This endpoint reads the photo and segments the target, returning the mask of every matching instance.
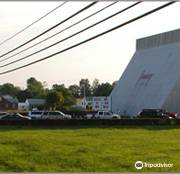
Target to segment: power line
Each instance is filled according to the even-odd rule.
[[[58,6],[56,7],[52,10],[47,13],[32,23],[27,26],[16,33],[2,42],[1,41],[0,46],[6,42],[10,40],[18,35],[27,29],[30,28],[30,27],[38,22],[49,15],[49,14],[53,13],[53,12],[67,3],[67,1],[64,2]]]
[[[176,2],[174,1],[170,1],[172,2],[169,2],[150,11],[143,14],[128,21],[121,24],[110,29],[106,31],[89,38],[76,44],[62,50],[45,57],[40,59],[24,65],[22,66],[20,66],[16,68],[5,71],[0,73],[0,75],[6,74],[12,72],[29,66],[45,60],[55,56],[64,52],[72,49],[81,45],[97,38],[113,31],[124,26],[134,22],[142,18],[158,11],[168,6],[173,4],[174,3]]]
[[[14,63],[18,62],[34,55],[41,52],[54,46],[73,37],[93,27],[103,22],[104,22],[109,19],[129,9],[141,3],[141,1],[134,3],[131,5],[111,15],[107,17],[102,20],[100,20],[100,21],[93,24],[73,34],[59,41],[37,51],[30,54],[26,56],[15,60],[0,66],[0,68],[5,67]]]
[[[99,1],[95,1],[91,3],[85,7],[78,11],[72,15],[68,17],[62,21],[56,24],[52,27],[51,27],[38,35],[22,44],[11,50],[1,55],[0,54],[0,58],[20,48],[26,45],[36,39],[52,30],[60,25],[65,22],[77,15],[82,12],[94,5]]]
[[[51,36],[48,37],[40,41],[35,44],[33,44],[33,45],[18,52],[8,57],[1,60],[0,61],[1,62],[5,61],[15,56],[19,55],[19,54],[32,48],[50,39],[63,32],[82,22],[85,20],[86,20],[91,17],[110,7],[118,2],[119,1],[116,1],[106,6],[90,15],[86,17],[71,25],[60,31],[56,33]]]

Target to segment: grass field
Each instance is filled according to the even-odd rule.
[[[171,172],[180,171],[180,127],[146,127],[99,127],[63,128],[43,128],[21,127],[6,127],[0,126],[0,172],[8,171],[9,172],[87,172],[140,172],[134,167],[134,163],[138,160],[149,163],[172,163],[174,168],[144,168],[139,171],[146,172],[144,171],[154,172],[158,171]]]

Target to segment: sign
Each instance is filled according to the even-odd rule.
[[[107,110],[107,111],[111,110],[111,98],[109,97],[93,97],[93,110]]]

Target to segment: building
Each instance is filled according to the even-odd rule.
[[[18,110],[28,110],[28,105],[24,102],[19,102],[18,105]]]
[[[127,67],[113,90],[111,94],[112,102],[112,111],[127,115],[137,115],[137,113],[143,109],[150,108],[160,108],[165,109],[169,111],[180,112],[180,29],[175,30],[155,35],[137,40],[136,45],[136,51]]]
[[[93,97],[93,102],[92,106],[93,110],[99,111],[98,110],[110,111],[111,109],[111,97],[107,96],[102,96],[98,97]]]
[[[14,110],[18,109],[18,99],[15,97],[8,95],[4,95],[0,96],[0,110]]]
[[[93,110],[92,109],[93,103],[92,105],[93,101],[93,97],[85,97],[81,100],[81,104],[82,108],[87,109]]]
[[[26,99],[25,104],[28,110],[29,108],[30,110],[34,108],[43,108],[45,104],[45,99]]]
[[[107,96],[100,96],[96,97],[86,97],[82,99],[80,105],[83,107],[81,108],[93,110],[95,111],[102,110],[110,111],[111,109],[111,97]]]

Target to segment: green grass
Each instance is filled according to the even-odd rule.
[[[0,172],[8,171],[9,172],[140,172],[134,167],[134,163],[139,160],[151,163],[173,163],[174,167],[172,168],[144,168],[139,171],[158,172],[162,171],[166,172],[170,171],[171,172],[180,171],[180,127],[138,127],[102,127],[60,128],[49,128],[15,127],[6,127],[0,126]]]

